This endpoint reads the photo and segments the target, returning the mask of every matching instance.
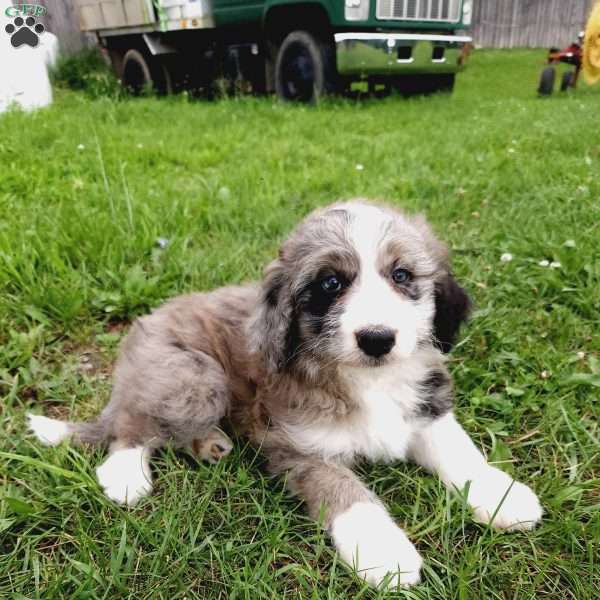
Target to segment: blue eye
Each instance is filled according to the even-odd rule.
[[[342,284],[338,278],[335,275],[324,278],[321,282],[321,287],[325,292],[329,294],[333,294],[338,292],[342,289]]]
[[[405,269],[397,268],[392,273],[392,277],[393,281],[397,284],[402,284],[406,283],[410,280],[412,276],[410,272]]]

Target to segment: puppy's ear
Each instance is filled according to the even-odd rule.
[[[461,324],[468,319],[472,303],[466,292],[456,281],[450,272],[435,284],[435,306],[434,329],[435,343],[442,352],[447,353],[452,349]]]
[[[288,277],[281,261],[277,259],[268,265],[265,271],[257,306],[250,322],[249,333],[251,350],[262,355],[269,371],[275,372],[282,368],[286,359],[293,308]]]

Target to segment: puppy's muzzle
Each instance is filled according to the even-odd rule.
[[[373,357],[378,358],[389,353],[395,344],[395,332],[388,328],[379,327],[377,328],[362,329],[354,333],[359,347],[366,355]]]

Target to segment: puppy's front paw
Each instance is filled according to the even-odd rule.
[[[535,493],[527,486],[512,479],[509,475],[498,469],[491,467],[471,483],[468,500],[474,511],[474,520],[481,523],[491,523],[495,528],[513,530],[524,530],[533,529],[542,518],[543,510]]]
[[[393,521],[386,511],[380,506],[374,503],[358,502],[334,519],[331,534],[337,550],[344,561],[353,566],[357,573],[371,584],[378,586],[388,577],[390,587],[407,587],[419,583],[422,558],[406,535]]]

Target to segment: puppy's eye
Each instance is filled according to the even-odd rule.
[[[338,277],[334,275],[324,278],[321,282],[321,287],[326,293],[330,294],[334,294],[340,291],[342,287],[342,283]]]
[[[412,277],[411,273],[405,269],[397,268],[392,273],[392,277],[393,281],[397,284],[404,284],[410,281]]]

